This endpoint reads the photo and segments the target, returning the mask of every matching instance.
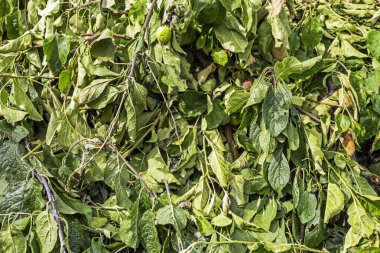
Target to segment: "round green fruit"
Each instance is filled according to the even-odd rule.
[[[97,31],[99,31],[103,30],[106,26],[106,21],[104,16],[100,13],[98,13],[96,17],[96,22],[94,26],[94,30]]]
[[[171,38],[171,31],[169,27],[167,26],[160,26],[157,30],[156,35],[157,39],[160,43],[165,44],[169,42]]]
[[[240,117],[237,115],[232,115],[230,118],[230,122],[232,126],[239,126],[241,121]]]

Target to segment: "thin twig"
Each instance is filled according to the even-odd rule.
[[[91,41],[95,40],[100,37],[101,33],[85,33],[80,35],[83,37],[87,37],[84,39],[87,41]],[[126,35],[118,34],[113,34],[111,35],[115,38],[125,39],[127,40],[132,38]]]
[[[105,147],[104,146],[110,137],[112,133],[120,114],[125,100],[127,95],[127,91],[124,91],[123,95],[118,108],[117,112],[109,130],[108,136],[107,137],[103,145],[101,146]],[[153,14],[153,11],[157,0],[153,0],[153,1],[146,17],[143,27],[142,38],[140,39],[144,40],[144,39],[148,25]],[[132,60],[129,74],[127,78],[129,80],[133,78],[138,55],[140,51],[136,51],[134,55]]]
[[[51,210],[55,219],[57,223],[57,227],[59,238],[60,243],[62,251],[62,253],[67,253],[64,241],[64,234],[61,225],[59,216],[57,210],[56,211],[55,201],[52,193],[47,180],[43,175],[39,175],[36,171],[35,174],[36,178],[40,181],[44,188],[48,198],[50,204]]]
[[[313,114],[301,108],[297,107],[296,109],[303,114],[308,116],[311,119],[317,123],[320,124],[322,123],[320,119]]]
[[[133,168],[133,167],[124,157],[119,151],[116,147],[111,144],[108,144],[108,147],[114,152],[118,155],[118,156],[132,172],[140,181],[142,186],[147,190],[149,194],[152,198],[152,199],[156,198],[155,194],[153,192],[147,185],[144,180],[141,176],[139,172]]]
[[[168,102],[166,98],[154,73],[150,65],[149,61],[147,61],[147,65],[157,85],[162,96],[169,113],[173,123],[174,130],[178,140],[180,139],[178,128],[173,114],[171,110]],[[179,146],[180,147],[180,151],[182,152],[182,148],[183,147]]]
[[[130,12],[128,11],[112,11],[113,14],[119,14],[120,15],[127,14]]]
[[[19,79],[39,79],[37,78],[46,79],[58,79],[57,77],[53,77],[37,76],[21,76],[9,74],[4,73],[0,73],[0,77],[10,78]]]
[[[318,117],[311,113],[299,107],[296,107],[297,110],[301,113],[307,116],[312,120],[317,123],[321,125],[322,123],[322,122]],[[329,125],[329,129],[334,130],[334,129],[333,125]]]
[[[233,161],[237,160],[239,157],[238,148],[235,142],[232,132],[231,126],[228,124],[227,123],[224,127],[225,136],[229,145],[230,151],[231,152]]]
[[[57,227],[62,253],[67,253],[67,252],[64,241],[64,234],[61,226],[60,219],[58,213],[56,209],[54,197],[52,193],[47,180],[44,176],[39,174],[38,172],[34,171],[34,174],[39,181],[40,181],[44,188],[48,198],[54,218],[55,219],[57,223]],[[25,139],[26,147],[26,149],[30,151],[29,152],[28,154],[33,152],[39,145],[38,145],[32,150],[29,149],[29,143],[27,139]],[[45,142],[43,142],[40,145],[41,145]],[[23,158],[25,157],[26,159],[25,155]]]
[[[25,155],[21,158],[23,160],[34,154],[45,142],[46,141],[44,141],[40,143],[35,147],[31,150]]]
[[[90,208],[96,209],[110,211],[123,211],[128,210],[128,209],[120,207],[112,207],[100,206],[96,206],[93,205],[89,207],[92,207]]]
[[[111,123],[105,139],[97,152],[93,155],[82,165],[80,166],[84,167],[91,162],[100,151],[105,147],[113,132],[120,115],[124,104],[124,102],[127,96],[127,91],[124,91],[120,102],[114,118],[113,119]],[[157,0],[153,0],[153,1],[146,17],[143,28],[142,36],[142,40],[145,40],[144,39],[149,22],[153,14],[153,10],[156,4]],[[132,60],[129,75],[128,73],[127,79],[128,81],[132,79],[133,77],[137,59],[140,50],[136,51]]]
[[[129,156],[141,143],[145,138],[155,127],[158,122],[158,119],[160,118],[157,118],[150,127],[141,137],[139,140],[137,140],[131,148],[125,152],[124,151],[123,157],[125,158]]]

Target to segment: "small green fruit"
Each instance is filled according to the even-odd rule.
[[[104,17],[101,13],[98,13],[96,17],[96,22],[94,26],[94,30],[96,31],[100,31],[104,29],[106,26],[106,21]]]
[[[157,30],[156,35],[157,39],[160,43],[165,44],[169,42],[171,38],[171,31],[169,27],[167,26],[160,26]]]
[[[236,126],[235,127],[240,125],[241,120],[239,116],[235,114],[230,117],[230,122],[232,126]]]

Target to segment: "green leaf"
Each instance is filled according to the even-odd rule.
[[[15,39],[19,37],[22,34],[22,30],[21,13],[19,9],[14,7],[12,13],[6,16],[6,23],[7,37],[10,39]]]
[[[134,104],[134,101],[131,94],[128,94],[127,98],[125,102],[125,107],[127,115],[127,131],[129,136],[132,141],[135,141],[136,136],[137,132],[136,127],[136,108]]]
[[[273,137],[278,136],[286,127],[288,123],[289,119],[289,111],[291,100],[291,94],[283,84],[279,84],[275,91],[271,90],[266,97],[263,103],[262,109],[262,113],[264,118],[264,121],[269,131]]]
[[[32,37],[30,33],[27,33],[13,40],[8,41],[5,45],[0,46],[0,53],[4,53],[17,52],[29,49],[32,45]]]
[[[46,60],[50,68],[54,73],[58,73],[62,70],[63,66],[66,62],[69,54],[70,48],[70,41],[66,36],[60,35],[54,35],[44,40],[43,50],[45,55],[46,55]]]
[[[90,51],[92,56],[96,58],[98,58],[102,60],[112,59],[114,57],[115,53],[115,46],[112,39],[112,33],[109,29],[105,29],[101,34],[93,43],[91,46],[91,50]]]
[[[148,166],[147,175],[148,175],[153,178],[156,182],[161,183],[166,183],[164,182],[173,183],[179,183],[178,181],[173,174],[170,173],[168,165],[166,164],[161,155],[160,151],[158,147],[154,147],[149,153],[147,157]]]
[[[249,94],[247,91],[243,90],[238,90],[236,89],[226,95],[224,99],[226,109],[226,113],[230,115],[236,112],[246,104],[249,96]]]
[[[219,25],[215,27],[215,34],[217,38],[223,47],[223,48],[235,53],[240,53],[245,51],[245,49],[248,45],[248,40],[242,32],[242,26],[238,21],[231,13],[227,13],[225,20],[224,18],[224,23]]]
[[[216,216],[211,220],[211,224],[218,227],[224,227],[229,226],[232,222],[233,221],[222,212],[220,214]]]
[[[281,244],[283,245],[269,242],[265,242],[264,245],[265,249],[269,250],[271,252],[277,252],[275,253],[282,252],[288,252],[291,248],[292,247],[291,245]]]
[[[286,186],[289,181],[290,177],[290,168],[287,160],[285,156],[280,149],[274,154],[274,156],[268,168],[268,180],[273,189],[279,192]]]
[[[225,8],[230,11],[232,11],[240,7],[241,5],[241,0],[233,1],[226,0],[222,0],[220,1]]]
[[[210,131],[208,134],[208,139],[207,137],[208,142],[211,147],[212,150],[208,157],[209,164],[213,172],[216,176],[221,187],[226,187],[231,174],[231,170],[228,163],[227,162],[224,157],[224,146],[221,146],[219,140],[220,142],[220,134],[215,131]]]
[[[299,134],[297,128],[293,125],[292,121],[290,121],[286,130],[284,133],[286,136],[288,140],[289,145],[289,149],[293,151],[294,151],[298,150],[299,146]]]
[[[223,104],[221,100],[217,99],[212,102],[212,111],[205,115],[205,119],[207,123],[207,129],[213,129],[217,127],[223,122],[226,117],[226,113],[225,115]]]
[[[374,216],[380,216],[380,197],[374,196],[364,195],[360,198],[364,209],[369,213]]]
[[[58,86],[59,90],[63,93],[65,93],[69,90],[71,85],[72,72],[69,68],[68,70],[65,70],[60,73],[59,78]]]
[[[299,75],[313,67],[316,63],[320,61],[322,58],[321,56],[314,57],[302,62],[299,61],[296,57],[290,56],[291,57],[286,57],[283,61],[279,62],[276,63],[274,67],[274,71],[277,77],[287,80],[286,79],[293,76],[294,75]]]
[[[87,124],[81,116],[75,113],[68,115],[64,112],[61,116],[59,129],[58,127],[57,132],[57,140],[59,144],[63,147],[67,148],[71,147],[73,143],[74,143],[80,139],[86,138],[90,138],[92,135],[91,129],[89,128]]]
[[[77,199],[71,197],[63,193],[58,195],[57,193],[53,191],[54,196],[55,200],[56,208],[59,213],[68,214],[75,214],[77,213],[82,214],[87,218],[85,219],[90,220],[92,217],[92,212],[91,207]]]
[[[248,107],[249,106],[261,103],[265,98],[267,95],[268,90],[270,86],[269,82],[268,82],[261,76],[255,80],[251,88],[250,92],[250,96],[244,108]]]
[[[56,243],[57,239],[57,224],[52,213],[50,213],[47,211],[42,211],[37,217],[35,221],[36,225],[36,232],[39,239],[41,250],[42,253],[47,253],[52,251]]]
[[[98,97],[87,104],[90,108],[96,109],[101,110],[99,109],[104,109],[105,107],[113,102],[117,99],[117,95],[121,93],[122,91],[118,89],[113,86],[109,85],[107,85],[102,94]]]
[[[339,132],[342,133],[346,132],[350,127],[351,125],[351,121],[349,117],[343,114],[339,114],[336,118],[336,122],[338,127]]]
[[[85,87],[81,92],[80,90],[78,101],[81,104],[85,104],[95,100],[96,99],[102,94],[107,86],[110,82],[112,80],[108,79],[97,79],[93,81],[92,81],[89,86]]]
[[[270,198],[272,199],[269,199],[264,208],[264,209],[255,216],[254,219],[253,223],[262,228],[268,231],[269,231],[272,221],[274,220],[277,214],[277,202],[274,198]]]
[[[29,118],[36,121],[40,121],[44,119],[42,117],[39,113],[34,106],[32,102],[26,94],[22,88],[16,80],[13,84],[14,94],[14,100],[17,105],[24,110],[29,114]]]
[[[365,209],[358,204],[358,203],[354,201],[349,207],[347,211],[348,217],[349,215],[348,222],[351,226],[352,230],[352,232],[363,237],[367,237],[371,236],[375,227],[375,224],[371,217],[366,213]]]
[[[12,231],[9,227],[9,229],[2,231],[0,231],[0,251],[6,253],[22,253],[27,252],[26,238],[23,235],[21,231]]]
[[[156,215],[156,219],[159,224],[166,225],[172,225],[175,229],[177,233],[181,236],[182,232],[186,226],[187,222],[187,212],[178,207],[174,206],[170,204],[157,210]]]
[[[352,228],[350,228],[347,233],[345,237],[344,248],[347,249],[357,245],[362,238],[361,236],[356,234],[352,232]]]
[[[244,176],[240,175],[233,175],[232,179],[230,182],[232,188],[231,193],[231,194],[234,198],[239,206],[244,205],[246,202],[246,198],[244,194],[244,185],[245,183]]]
[[[153,211],[151,210],[147,210],[142,216],[140,220],[139,230],[140,240],[145,249],[148,253],[160,253],[161,251],[161,245],[159,241],[157,231],[155,225],[155,215]]]
[[[225,66],[228,62],[228,57],[226,51],[222,49],[216,48],[212,53],[212,57],[215,63],[220,64],[218,65]]]
[[[290,49],[289,41],[290,33],[291,35],[291,30],[289,22],[290,19],[283,8],[279,12],[274,10],[271,10],[270,16],[269,14],[267,18],[268,23],[270,23],[272,28],[272,34],[275,40],[275,47],[279,48],[282,44],[286,49]]]
[[[342,54],[346,57],[364,58],[368,57],[368,56],[360,52],[356,49],[348,42],[344,40],[341,42],[341,46]]]
[[[0,201],[0,212],[6,213],[15,212],[28,212],[37,210],[41,210],[45,205],[45,201],[42,195],[42,187],[40,183],[34,179],[31,179],[27,181],[19,181],[14,182],[9,188],[9,192]]]
[[[311,53],[313,50],[321,40],[322,38],[322,32],[321,25],[317,19],[315,18],[309,18],[307,22],[302,26],[301,31],[301,40],[303,44],[307,54]]]
[[[314,194],[305,191],[301,194],[297,210],[298,216],[299,217],[302,224],[304,224],[310,221],[315,217],[316,213],[317,204],[317,200]]]
[[[342,192],[339,187],[335,184],[331,183],[328,184],[327,199],[325,212],[324,219],[324,223],[328,223],[330,219],[337,215],[343,210],[344,206],[344,196]]]
[[[138,200],[134,202],[132,207],[130,211],[126,216],[122,218],[122,220],[120,224],[120,228],[119,232],[122,242],[126,244],[127,246],[132,248],[136,250],[139,244],[139,224],[140,216],[139,199],[136,199]]]
[[[11,0],[5,0],[0,2],[0,18],[6,17],[8,15],[12,12],[13,6]]]
[[[322,135],[317,131],[316,127],[306,126],[304,128],[307,139],[308,145],[310,149],[311,154],[313,158],[315,166],[319,173],[324,174],[324,172],[321,166],[323,158],[324,158],[324,154],[321,148],[322,146]]]
[[[196,91],[188,91],[184,93],[183,93],[178,96],[179,105],[179,109],[183,114],[186,117],[195,117],[200,115],[207,110],[207,98],[206,94]]]
[[[260,54],[261,54],[266,61],[271,62],[273,58],[270,52],[271,52],[271,45],[273,41],[271,25],[266,21],[263,21],[258,30],[258,45]]]
[[[4,117],[9,123],[14,124],[14,123],[22,120],[26,117],[27,113],[27,112],[14,109],[6,105],[8,97],[8,95],[2,88],[0,95],[0,115]]]
[[[369,51],[376,59],[380,60],[380,50],[379,46],[380,40],[380,31],[374,30],[373,30],[369,32],[367,36],[367,47]]]
[[[16,126],[16,127],[12,132],[12,140],[16,142],[19,142],[26,137],[29,133],[28,129],[27,129],[24,127],[20,126]]]

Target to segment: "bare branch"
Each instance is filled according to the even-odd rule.
[[[55,206],[55,201],[52,193],[47,180],[44,176],[39,174],[36,172],[34,172],[34,174],[39,181],[40,181],[44,188],[48,198],[50,204],[51,210],[55,219],[57,223],[58,234],[61,247],[61,252],[63,253],[67,253],[67,252],[64,241],[64,234],[61,225],[59,216]]]
[[[231,126],[228,124],[227,123],[224,127],[225,136],[229,145],[230,151],[231,152],[233,161],[237,160],[239,158],[238,147],[235,142],[232,132]]]

